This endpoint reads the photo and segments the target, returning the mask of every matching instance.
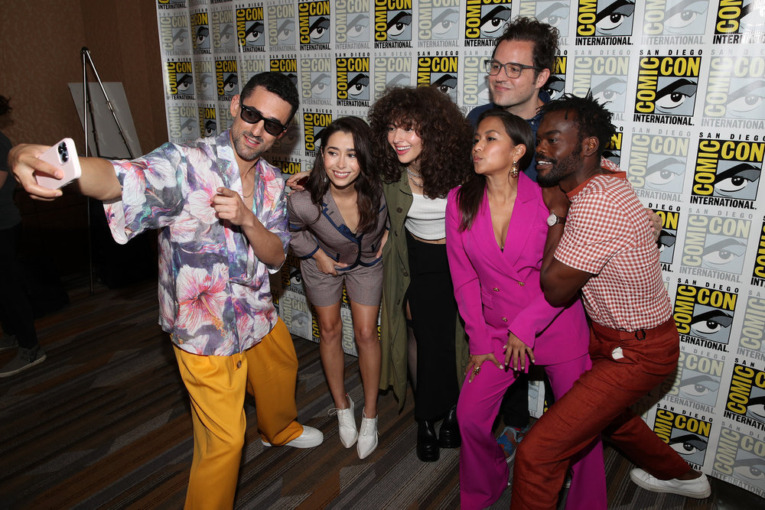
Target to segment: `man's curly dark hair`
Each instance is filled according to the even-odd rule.
[[[578,127],[578,139],[580,143],[587,137],[594,136],[599,140],[598,156],[602,156],[612,137],[616,133],[616,129],[612,122],[612,113],[608,110],[593,97],[590,90],[584,98],[570,94],[565,94],[560,98],[543,105],[540,110],[543,116],[549,113],[559,111],[567,112],[566,118],[572,121]],[[568,117],[568,112],[575,113],[572,117]]]
[[[373,159],[384,182],[397,182],[401,177],[403,169],[395,152],[388,141],[388,126],[412,128],[422,140],[423,148],[420,158],[419,170],[423,180],[423,194],[432,198],[444,198],[452,188],[463,183],[473,170],[470,156],[472,147],[473,129],[454,102],[444,93],[433,87],[396,87],[389,89],[370,109],[369,118],[373,138],[372,149]]]
[[[528,41],[534,43],[533,58],[533,64],[538,70],[550,69],[551,73],[554,68],[555,58],[558,51],[558,45],[559,33],[558,29],[548,24],[539,21],[533,18],[523,17],[517,17],[512,22],[507,25],[503,34],[495,39],[494,51],[492,57],[493,59],[497,48],[502,41]],[[535,77],[540,71],[535,71]]]

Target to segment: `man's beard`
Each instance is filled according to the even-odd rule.
[[[544,173],[538,172],[537,179],[538,184],[543,187],[551,187],[557,185],[566,177],[576,172],[581,165],[579,157],[581,153],[581,148],[577,148],[577,150],[560,160],[555,159],[541,158],[544,161],[552,163],[552,165],[549,171]],[[537,162],[541,159],[537,153],[536,158]]]

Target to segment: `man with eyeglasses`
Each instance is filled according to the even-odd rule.
[[[291,336],[273,306],[268,276],[281,268],[289,241],[284,186],[279,170],[261,157],[283,135],[299,104],[299,95],[291,79],[278,73],[264,73],[254,76],[231,102],[230,111],[234,120],[229,131],[183,145],[168,143],[134,161],[111,161],[99,158],[81,158],[82,175],[78,182],[81,193],[103,201],[113,239],[122,244],[144,230],[159,229],[159,285],[160,325],[170,336],[182,378],[190,395],[194,437],[194,450],[185,508],[233,508],[246,424],[243,406],[246,390],[255,395],[258,426],[263,444],[309,448],[323,443],[322,432],[296,422],[295,388],[298,363]],[[62,171],[36,158],[48,147],[29,145],[14,148],[8,159],[19,182],[33,198],[50,201],[63,193],[38,186],[33,172],[60,177]]]
[[[468,115],[468,120],[476,127],[478,119],[484,111],[501,108],[528,121],[534,137],[542,117],[538,110],[544,104],[550,101],[550,96],[543,88],[550,76],[558,49],[558,30],[554,27],[531,18],[519,17],[508,24],[504,33],[495,40],[495,46],[491,59],[485,61],[492,103],[475,108]],[[528,406],[528,376],[522,373],[513,385],[508,388],[501,404],[500,413],[506,426],[498,439],[509,462],[514,457],[517,446],[529,429],[530,416]],[[537,176],[536,163],[534,158],[524,172],[535,182]]]

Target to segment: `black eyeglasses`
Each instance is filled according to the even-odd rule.
[[[264,128],[266,132],[274,136],[277,136],[286,131],[287,127],[275,120],[265,118],[260,111],[253,107],[241,104],[241,119],[247,123],[252,124],[256,124],[263,120],[264,122]]]
[[[541,71],[541,69],[534,66],[527,65],[511,62],[503,64],[495,60],[489,60],[484,62],[485,69],[490,75],[494,76],[498,74],[503,67],[507,76],[512,79],[518,78],[525,69],[533,69],[537,71]]]

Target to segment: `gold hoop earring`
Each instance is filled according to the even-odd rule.
[[[519,174],[518,164],[517,161],[514,161],[511,169],[511,173],[512,177],[517,178]]]

